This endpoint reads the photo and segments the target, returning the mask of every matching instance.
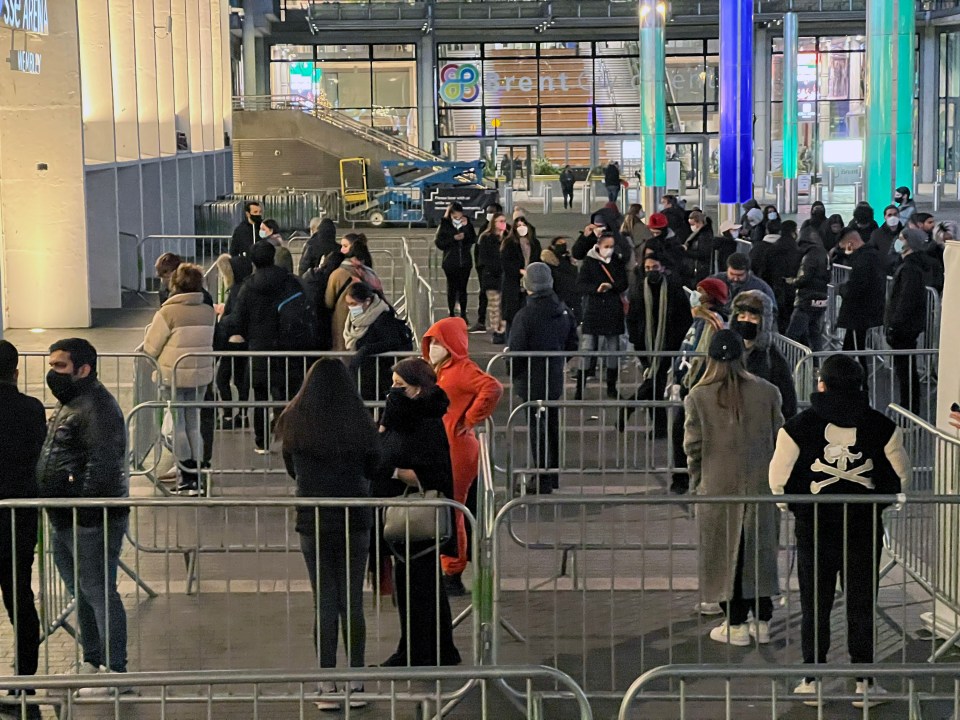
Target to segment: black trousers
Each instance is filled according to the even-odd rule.
[[[901,355],[894,355],[893,359],[894,369],[899,390],[899,404],[915,414],[919,414],[921,395],[920,379],[915,356]],[[919,335],[902,335],[894,333],[889,339],[892,350],[911,350],[916,349]]]
[[[212,407],[205,407],[200,409],[200,430],[203,443],[203,454],[202,463],[208,464],[212,461],[215,428],[216,420],[216,409]],[[208,403],[214,401],[214,386],[212,382],[206,387],[203,400]]]
[[[233,399],[232,384],[237,390],[237,400],[241,402],[248,402],[250,389],[249,364],[247,357],[224,357],[219,360],[216,377],[216,386],[220,401],[229,401]],[[245,346],[239,346],[235,349],[245,349]]]
[[[262,402],[272,400],[276,402],[285,402],[292,398],[300,388],[304,375],[303,362],[301,358],[288,357],[284,358],[274,357],[269,358],[255,357],[252,361],[252,383],[255,401]],[[267,427],[265,408],[254,408],[254,430],[255,442],[258,447],[264,447],[264,439],[272,430],[272,423]],[[282,406],[272,409],[272,415],[274,419],[282,412]]]
[[[744,548],[745,544],[743,532],[741,532],[733,588],[733,594],[730,600],[719,603],[725,612],[729,626],[738,626],[746,622],[750,611],[754,610],[758,621],[769,622],[773,614],[773,605],[770,597],[744,598],[742,585],[744,562]]]
[[[528,411],[528,420],[530,451],[530,456],[535,467],[539,470],[546,470],[550,468],[559,468],[559,447],[560,439],[559,416],[559,407],[546,407],[542,408],[530,407]],[[549,492],[558,487],[558,475],[556,471],[537,473],[537,484],[541,492]]]
[[[845,330],[843,343],[842,347],[843,351],[864,350],[866,345],[866,338],[868,331],[867,329],[848,329]],[[869,369],[866,356],[862,355],[857,358],[863,367],[866,375],[869,371]]]
[[[849,656],[852,663],[872,663],[874,651],[874,610],[883,537],[883,526],[878,512],[874,524],[867,509],[866,518],[850,517],[854,508],[850,507],[845,530],[843,520],[820,518],[815,530],[813,519],[797,517],[795,526],[798,576],[802,609],[801,641],[804,664],[825,663],[830,645],[830,619],[838,576],[845,590]]]
[[[485,324],[487,317],[487,309],[488,301],[486,292],[483,287],[481,282],[479,293],[478,319],[478,323]],[[482,280],[479,269],[477,269],[477,274],[478,280]]]
[[[561,185],[561,189],[563,197],[564,204],[564,208],[571,207],[573,206],[573,191],[574,189],[572,185]]]
[[[38,527],[38,511],[33,509],[18,509],[13,517],[11,509],[1,509],[0,514],[0,589],[7,614],[15,630],[16,648],[13,666],[16,675],[35,675],[38,667],[40,636],[40,624],[31,583]]]
[[[406,560],[394,558],[394,582],[401,629],[397,650],[387,662],[391,665],[425,666],[458,665],[462,660],[453,640],[452,615],[442,579],[439,560],[433,550],[421,557]]]
[[[449,314],[454,317],[457,304],[459,304],[460,310],[460,317],[466,319],[467,315],[467,288],[472,268],[470,267],[464,267],[466,268],[444,269],[447,281],[447,299]]]

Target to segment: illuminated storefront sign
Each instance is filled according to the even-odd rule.
[[[20,31],[43,35],[47,35],[49,30],[48,0],[0,0],[0,26]]]

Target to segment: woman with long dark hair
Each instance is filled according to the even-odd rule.
[[[782,422],[780,393],[775,386],[747,372],[744,362],[744,344],[739,334],[727,329],[716,331],[708,350],[709,359],[703,376],[685,399],[684,449],[687,457],[691,487],[700,496],[746,496],[769,495],[768,470]],[[773,504],[701,504],[697,510],[700,541],[699,571],[701,603],[721,603],[727,619],[709,632],[712,640],[737,646],[750,646],[753,637],[760,644],[770,643],[769,624],[773,610],[771,596],[778,593],[777,554],[779,543],[779,512]],[[748,626],[747,619],[751,610],[755,618]]]
[[[436,375],[429,363],[421,358],[408,358],[393,367],[393,386],[387,398],[380,429],[384,460],[379,477],[384,486],[394,485],[395,494],[401,494],[404,485],[437,491],[447,498],[453,498],[453,477],[448,443],[443,421],[449,402],[446,394],[436,383]],[[431,666],[460,664],[461,657],[453,642],[451,613],[445,586],[440,577],[440,555],[457,556],[456,538],[439,547],[427,541],[396,548],[395,583],[397,605],[400,617],[401,634],[396,652],[384,662],[384,666]]]
[[[511,231],[502,238],[500,249],[502,271],[501,286],[501,312],[506,325],[507,334],[515,316],[525,302],[526,294],[522,286],[522,279],[529,264],[540,261],[541,246],[536,236],[536,229],[522,216],[517,216]]]
[[[346,367],[338,360],[320,359],[311,367],[299,391],[277,420],[276,435],[281,442],[288,471],[296,481],[298,497],[325,498],[362,498],[370,496],[371,480],[380,463],[378,432],[370,414],[365,408]],[[299,507],[296,514],[296,526],[315,601],[314,637],[321,668],[336,667],[339,626],[342,631],[351,667],[364,667],[366,636],[362,594],[373,516],[370,508],[321,508]],[[340,702],[322,699],[317,703],[320,709],[340,709]],[[321,683],[320,693],[334,693],[337,689],[333,683]],[[351,683],[351,692],[363,692],[362,684]],[[350,699],[352,707],[359,707],[359,700]]]

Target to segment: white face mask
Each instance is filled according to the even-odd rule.
[[[428,356],[432,365],[437,365],[446,359],[449,355],[448,351],[441,345],[435,342],[432,342],[428,350]]]
[[[890,216],[885,219],[885,223],[889,228],[894,229],[900,224],[900,218],[897,216]]]
[[[601,257],[606,258],[612,257],[613,251],[612,247],[607,248],[598,248],[598,253]]]
[[[494,217],[494,213],[486,213],[486,219],[488,223],[492,221]]]
[[[452,222],[453,226],[457,229],[458,229],[463,226],[464,223],[462,218],[460,219],[453,219]]]
[[[259,230],[259,237],[263,239],[269,238],[271,235],[270,229],[263,228]]]
[[[525,226],[520,226],[516,228],[517,232],[517,234],[521,237],[525,237],[528,233],[528,228]]]
[[[353,305],[348,307],[351,318],[355,319],[362,315],[364,311],[363,305]]]
[[[775,221],[778,217],[777,213],[771,212],[767,214],[767,219],[770,221]]]

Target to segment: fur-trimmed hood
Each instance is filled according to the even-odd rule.
[[[762,319],[754,345],[755,349],[766,350],[772,345],[774,335],[777,331],[777,326],[774,314],[772,299],[762,291],[756,290],[749,290],[740,293],[733,299],[730,323],[730,328],[736,330],[737,316],[742,310],[749,310],[753,312],[760,310]]]

